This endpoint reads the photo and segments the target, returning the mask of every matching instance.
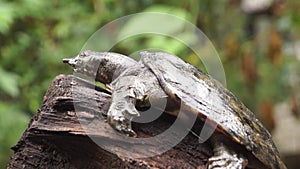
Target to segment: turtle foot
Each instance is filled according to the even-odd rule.
[[[233,152],[231,152],[223,147],[219,147],[217,151],[215,152],[215,156],[212,157],[208,159],[208,169],[244,169],[248,163],[247,159],[244,158]]]
[[[122,116],[109,116],[108,114],[107,120],[110,125],[116,130],[121,133],[126,134],[128,136],[132,137],[136,137],[137,135],[131,128],[131,121]]]
[[[121,133],[125,134],[128,136],[132,137],[136,137],[137,136],[135,132],[132,130],[131,125],[131,120],[135,117],[139,116],[139,114],[135,108],[133,107],[135,106],[125,102],[118,102],[115,104],[113,103],[110,108],[108,112],[107,119],[108,123],[115,129]]]
[[[118,117],[108,116],[107,119],[108,123],[116,130],[121,133],[125,134],[130,137],[136,137],[137,135],[131,128],[131,121],[126,119],[123,117]]]

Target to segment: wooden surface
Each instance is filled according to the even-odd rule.
[[[155,153],[157,145],[149,142],[142,144],[134,144],[128,145],[126,136],[119,134],[109,126],[105,120],[105,116],[110,104],[110,93],[103,89],[90,84],[71,75],[60,75],[54,79],[44,97],[43,102],[36,115],[32,118],[28,127],[19,141],[13,148],[14,152],[9,163],[8,168],[14,169],[23,168],[83,168],[87,169],[102,168],[200,168],[206,168],[205,164],[208,158],[212,155],[212,151],[208,143],[200,144],[198,138],[189,133],[181,142],[171,149],[161,154],[147,158],[135,158],[130,156],[131,152],[146,153],[150,151]],[[137,133],[139,137],[151,137],[163,132],[174,122],[175,118],[165,114],[153,122],[145,124],[134,123],[133,128]],[[121,153],[123,156],[117,155],[106,150],[103,147],[111,149]],[[96,144],[93,140],[101,140],[103,145]],[[157,140],[160,141],[167,141],[171,138],[164,138],[167,140]],[[86,135],[92,136],[92,139]],[[125,155],[128,152],[129,157]]]

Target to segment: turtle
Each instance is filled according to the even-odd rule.
[[[63,62],[72,66],[74,71],[85,75],[107,85],[112,91],[112,101],[107,114],[107,121],[116,130],[129,136],[135,137],[136,133],[132,130],[131,121],[139,116],[138,107],[145,107],[149,106],[149,99],[159,100],[161,98],[167,98],[171,101],[166,112],[176,116],[174,109],[179,109],[176,105],[180,104],[191,113],[196,114],[199,120],[207,120],[217,126],[213,135],[209,140],[213,148],[213,156],[208,159],[207,165],[209,169],[218,168],[232,169],[253,168],[286,169],[285,165],[280,158],[279,153],[268,131],[249,109],[231,92],[220,83],[209,75],[200,70],[176,56],[166,52],[158,51],[143,51],[139,52],[140,60],[136,61],[131,58],[121,54],[110,52],[97,52],[89,50],[82,52],[75,57],[63,59]]]

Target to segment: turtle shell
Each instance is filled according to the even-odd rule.
[[[162,52],[150,52],[144,51],[140,53],[143,64],[149,68],[155,75],[164,91],[170,96],[175,96],[181,99],[181,101],[192,113],[196,113],[198,117],[207,119],[217,125],[217,130],[226,135],[232,140],[246,148],[250,152],[262,163],[272,169],[282,169],[286,168],[281,160],[277,149],[271,138],[270,134],[252,112],[228,90],[221,84],[208,75],[202,72],[193,66],[185,62],[179,58],[170,54]]]

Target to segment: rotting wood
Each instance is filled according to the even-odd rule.
[[[212,155],[212,151],[207,143],[200,144],[197,137],[189,134],[176,146],[164,153],[153,157],[138,159],[126,157],[120,157],[113,153],[107,151],[93,142],[87,135],[92,135],[97,138],[102,139],[107,139],[112,146],[118,143],[123,146],[124,137],[121,136],[107,124],[104,117],[110,105],[110,92],[86,82],[78,78],[71,75],[59,75],[54,79],[44,97],[43,102],[36,115],[32,118],[28,127],[19,141],[13,148],[14,152],[10,160],[8,167],[9,169],[24,168],[83,168],[87,169],[98,168],[200,168],[206,168],[205,164],[208,158]],[[174,121],[174,117],[165,114],[153,122],[146,124],[133,124],[133,129],[137,132],[138,136],[145,137],[150,137],[160,133],[167,129]],[[135,148],[140,150],[142,148],[146,151],[150,149],[141,146],[131,147],[131,150]],[[84,129],[81,124],[88,124],[88,131]],[[146,144],[144,146],[154,146],[156,145]],[[123,152],[127,152],[125,146]],[[74,112],[74,102],[76,106]],[[78,117],[81,117],[79,122]]]

